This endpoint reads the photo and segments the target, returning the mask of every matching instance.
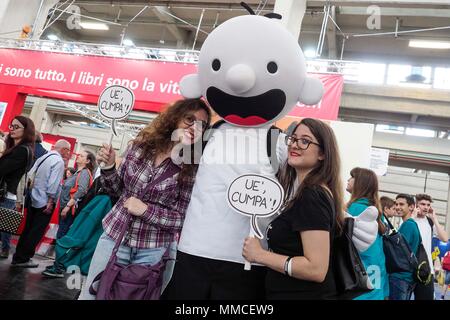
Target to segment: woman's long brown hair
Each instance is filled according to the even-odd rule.
[[[382,210],[378,192],[379,188],[378,179],[376,175],[372,170],[363,168],[356,167],[351,170],[350,175],[354,180],[353,188],[351,197],[347,205],[347,209],[354,202],[359,199],[366,198],[371,206],[375,206],[378,211],[378,216],[377,220],[379,233],[382,234],[385,232],[386,228],[381,219],[382,214]]]
[[[172,104],[166,106],[165,110],[158,115],[150,124],[141,131],[133,142],[133,145],[142,149],[140,157],[142,159],[149,157],[154,160],[158,154],[166,152],[173,147],[172,134],[177,129],[179,124],[183,119],[186,114],[198,111],[199,110],[204,110],[208,116],[208,126],[211,121],[211,111],[205,102],[200,99],[186,99],[184,100],[179,100]],[[191,163],[193,164],[184,164],[178,177],[178,181],[181,182],[185,179],[193,175],[198,165]],[[194,154],[193,150],[190,154]]]
[[[23,116],[16,116],[14,119],[20,122],[24,126],[24,130],[23,137],[17,145],[14,144],[14,140],[9,133],[5,141],[6,146],[3,155],[4,156],[12,152],[13,149],[21,145],[26,145],[30,146],[30,151],[34,158],[35,135],[35,129],[34,122],[30,118]]]
[[[280,173],[279,178],[280,182],[284,188],[285,192],[285,205],[284,210],[292,206],[295,201],[301,197],[302,191],[305,187],[321,186],[325,185],[332,193],[336,215],[336,230],[338,234],[342,232],[344,219],[343,202],[343,186],[340,176],[340,160],[339,151],[336,139],[331,127],[319,120],[309,118],[305,118],[296,126],[292,132],[295,132],[299,125],[306,125],[309,129],[320,145],[320,150],[323,155],[324,159],[318,162],[317,166],[309,172],[301,183],[297,191],[293,197],[290,197],[294,191],[295,181],[298,180],[296,170],[286,161]]]

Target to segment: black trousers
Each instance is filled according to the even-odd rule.
[[[265,298],[265,282],[266,268],[261,266],[252,266],[251,271],[245,271],[243,264],[210,259],[191,255],[178,251],[174,271],[170,282],[163,294],[162,299],[167,300],[245,300],[256,299],[260,300]]]
[[[23,263],[29,261],[34,255],[36,247],[44,235],[47,227],[49,225],[52,215],[43,213],[46,207],[40,208],[35,208],[30,206],[28,209],[26,218],[25,227],[20,237],[17,245],[16,252],[13,257],[13,261],[17,263]]]
[[[420,283],[417,283],[415,288],[414,291],[414,299],[417,300],[434,300],[434,277],[433,277],[428,285],[424,285]]]

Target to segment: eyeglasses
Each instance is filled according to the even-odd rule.
[[[201,123],[202,132],[203,131],[205,131],[208,125],[206,121],[200,120],[198,120],[195,116],[191,114],[188,114],[183,117],[183,121],[186,125],[190,127],[196,123]]]
[[[321,145],[310,140],[305,138],[297,138],[293,136],[286,136],[285,140],[286,144],[286,145],[291,146],[295,143],[299,149],[303,150],[307,150],[310,144],[313,144],[318,146],[321,147]]]
[[[10,124],[9,126],[9,130],[13,130],[24,129],[24,127],[17,125]]]

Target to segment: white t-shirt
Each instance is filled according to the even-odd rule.
[[[426,217],[422,218],[417,217],[415,218],[414,219],[418,226],[424,247],[426,251],[431,269],[432,270],[432,274],[434,274],[434,266],[432,260],[431,252],[432,246],[432,235],[436,235],[437,233],[436,227],[437,226],[433,225],[433,234],[431,228],[431,227],[427,218]]]
[[[276,179],[275,174],[267,154],[267,133],[268,127],[262,128],[239,128],[226,123],[216,130],[204,150],[196,177],[190,203],[187,210],[184,224],[181,234],[178,249],[182,252],[192,255],[217,260],[234,262],[243,264],[242,249],[245,238],[249,235],[250,227],[250,219],[235,212],[227,205],[227,189],[233,180],[244,174],[261,174]],[[276,151],[278,160],[282,163],[287,157],[287,148],[284,142],[284,134],[279,135]],[[260,229],[263,233],[273,216],[264,221],[259,221]],[[246,146],[239,143],[244,142]]]

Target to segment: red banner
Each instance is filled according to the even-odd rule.
[[[168,62],[107,57],[81,55],[12,49],[0,49],[0,102],[5,102],[17,109],[18,102],[9,97],[5,97],[1,90],[2,84],[16,87],[16,95],[25,94],[92,104],[96,104],[99,95],[106,86],[113,84],[121,84],[133,90],[136,98],[135,110],[159,112],[162,105],[180,98],[178,82],[185,75],[196,72],[196,65],[188,63]],[[315,117],[325,119],[336,119],[338,110],[343,81],[341,76],[336,75],[321,74],[317,75],[325,85],[325,96],[320,104],[310,107],[297,107],[291,115],[299,115],[303,117]],[[22,110],[14,110],[14,114]]]
[[[324,95],[322,99],[318,104],[310,106],[298,103],[288,115],[305,118],[307,117],[325,120],[335,120],[337,119],[340,103],[341,94],[343,89],[344,80],[342,75],[334,74],[311,74],[309,75],[320,79],[324,86]]]

